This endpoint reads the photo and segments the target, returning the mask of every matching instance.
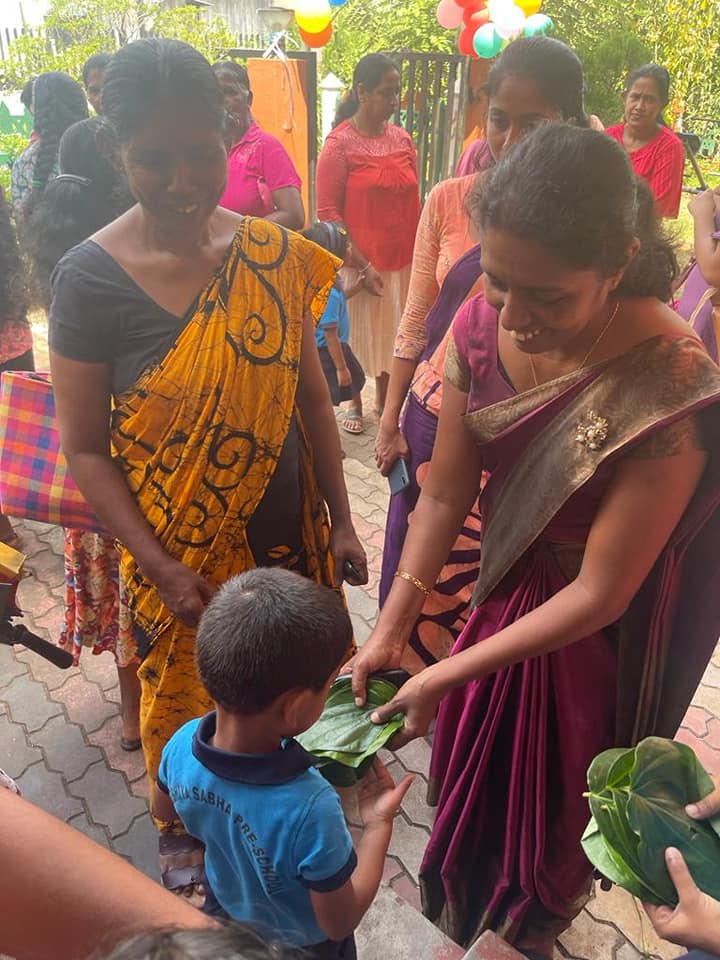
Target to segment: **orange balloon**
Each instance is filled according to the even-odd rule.
[[[312,49],[316,49],[324,47],[330,40],[332,36],[332,23],[329,23],[324,30],[317,33],[310,33],[299,27],[299,31],[302,39],[305,44]]]
[[[542,5],[542,0],[515,0],[516,5],[524,12],[527,17],[531,16],[539,12]]]

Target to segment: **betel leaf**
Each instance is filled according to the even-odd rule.
[[[685,811],[685,806],[712,791],[712,782],[689,747],[672,741],[653,737],[642,741],[635,749],[606,751],[595,759],[588,770],[589,800],[593,816],[581,843],[591,862],[608,878],[650,902],[676,904],[677,895],[665,865],[665,850],[669,845],[680,849],[698,886],[713,897],[720,898],[720,839],[717,822],[692,820]]]
[[[592,816],[581,840],[581,844],[586,855],[590,861],[602,875],[617,885],[622,887],[644,900],[649,899],[649,892],[638,878],[628,870],[626,865],[613,849],[609,845],[604,835],[600,831],[595,820]]]
[[[378,725],[372,722],[371,715],[375,709],[391,700],[397,692],[397,687],[381,678],[370,678],[367,687],[367,704],[360,708],[355,704],[350,677],[341,677],[332,686],[322,714],[318,720],[309,730],[297,737],[302,746],[321,760],[330,761],[351,768],[358,768],[368,759],[375,755],[403,725],[403,715],[394,716],[387,724]]]

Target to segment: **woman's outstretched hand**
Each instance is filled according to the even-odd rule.
[[[404,726],[388,743],[388,749],[396,749],[418,737],[426,736],[435,717],[441,696],[433,689],[430,667],[406,682],[393,699],[373,712],[371,718],[374,723],[381,724],[386,723],[399,713],[405,716]]]

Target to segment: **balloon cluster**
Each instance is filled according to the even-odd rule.
[[[347,0],[297,0],[295,8],[295,17],[303,43],[312,49],[318,49],[324,47],[332,37],[332,9],[344,5]]]
[[[489,59],[496,56],[508,42],[522,35],[529,36],[548,32],[553,26],[552,19],[539,12],[543,0],[440,0],[437,9],[437,20],[443,28],[454,30],[459,29],[457,45],[463,55]]]

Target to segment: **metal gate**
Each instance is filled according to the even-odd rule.
[[[452,176],[463,141],[469,82],[469,59],[458,54],[436,53],[425,53],[403,50],[390,54],[401,69],[401,94],[400,107],[393,120],[410,132],[417,147],[421,195],[424,200],[428,192],[437,182]]]

